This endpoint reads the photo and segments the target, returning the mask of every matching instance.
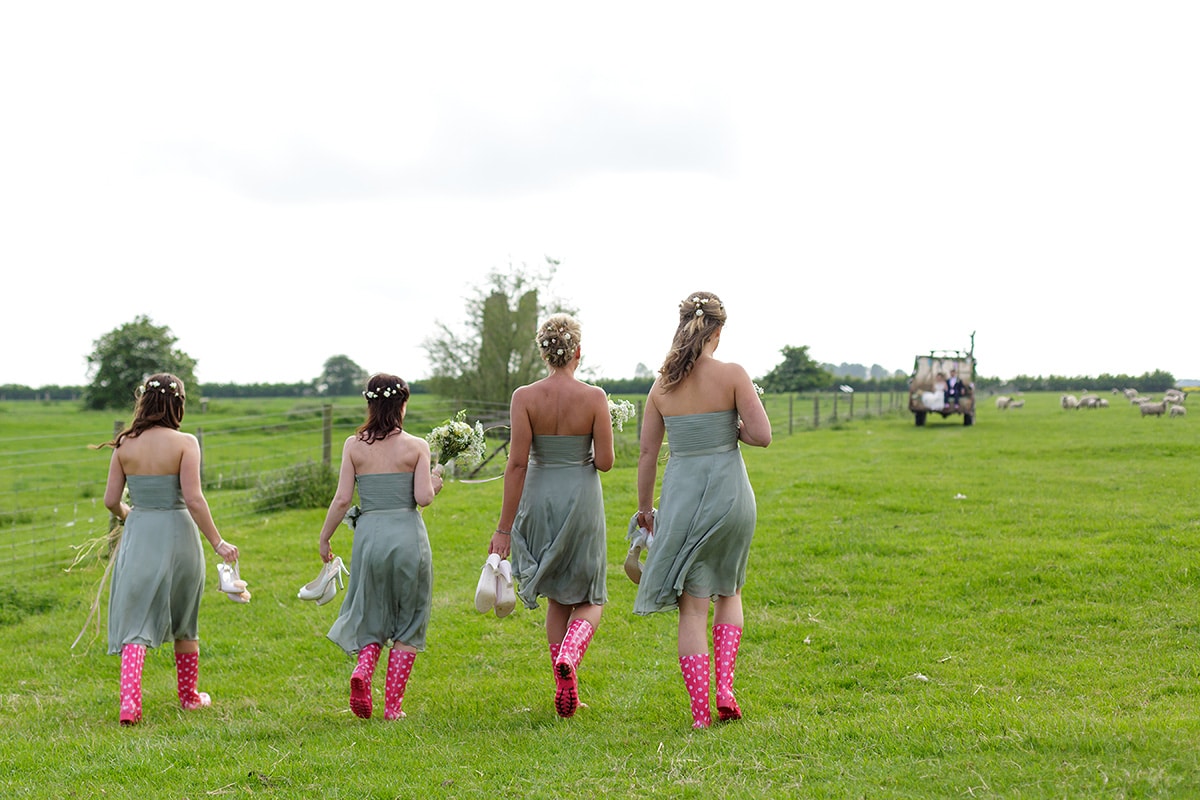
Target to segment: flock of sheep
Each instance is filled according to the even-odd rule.
[[[1185,394],[1174,388],[1166,390],[1162,400],[1155,402],[1152,397],[1140,396],[1136,389],[1113,390],[1113,394],[1123,394],[1130,403],[1140,409],[1141,416],[1162,416],[1166,414],[1172,417],[1186,415]],[[1085,395],[1080,398],[1070,395],[1063,395],[1061,399],[1063,409],[1107,407],[1108,401],[1093,395]]]
[[[1142,416],[1183,416],[1187,413],[1184,404],[1186,398],[1183,392],[1173,388],[1166,391],[1162,400],[1155,402],[1152,398],[1139,395],[1136,389],[1113,390],[1113,394],[1123,394],[1135,406],[1139,407]],[[1096,408],[1107,408],[1110,404],[1107,399],[1096,395],[1086,393],[1080,397],[1073,395],[1062,395],[1061,404],[1063,409]],[[1002,395],[997,397],[995,403],[998,410],[1021,408],[1024,404],[1023,400]]]

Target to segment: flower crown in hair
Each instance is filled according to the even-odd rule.
[[[176,382],[172,381],[164,387],[160,381],[156,380],[149,380],[146,385],[144,391],[148,392],[157,389],[159,393],[164,394],[169,390],[173,396],[177,397],[181,396]]]
[[[694,315],[698,317],[703,316],[704,312],[704,306],[710,303],[716,303],[718,309],[723,310],[724,305],[713,298],[703,298],[694,296],[689,300],[681,301],[680,306],[681,310],[685,309],[689,303],[695,306]]]
[[[401,389],[399,385],[393,386],[386,386],[379,392],[374,391],[369,389],[362,392],[363,396],[368,400],[373,400],[379,397],[389,398],[394,394],[401,394]]]
[[[549,350],[552,345],[560,343],[557,336],[551,336],[538,341],[543,350]],[[564,340],[562,344],[569,346],[572,336],[566,327],[560,327],[558,332]],[[563,347],[559,347],[554,351],[558,355],[562,355],[566,352]]]

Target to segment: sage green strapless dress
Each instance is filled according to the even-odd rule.
[[[634,612],[642,615],[677,608],[681,592],[697,597],[733,596],[744,586],[750,546],[756,522],[756,501],[739,448],[736,410],[664,417],[669,453],[662,479],[660,504],[656,516],[653,542],[648,550],[634,605]]]
[[[349,577],[341,609],[327,636],[349,654],[357,653],[365,644],[403,643],[423,652],[432,608],[432,557],[426,528],[414,498],[413,473],[358,474],[356,481],[361,512],[355,524]]]
[[[566,605],[585,603],[602,604],[607,601],[606,580],[606,525],[601,482],[594,464],[591,434],[581,435],[535,435],[532,442],[529,463],[521,499],[512,530],[512,564],[520,598],[527,608],[538,608],[537,597],[544,597]]]
[[[131,509],[127,517],[112,569],[109,604],[108,654],[119,654],[126,643],[135,643],[154,649],[166,641],[198,639],[198,612],[205,581],[205,564],[200,534],[186,507],[177,474],[165,475],[128,475],[127,480]]]

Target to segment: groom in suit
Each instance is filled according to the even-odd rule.
[[[960,378],[958,377],[956,369],[951,369],[949,378],[946,383],[945,398],[945,408],[959,411],[959,400],[964,394],[964,386]]]

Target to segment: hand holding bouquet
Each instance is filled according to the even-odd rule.
[[[484,432],[481,422],[477,421],[473,427],[465,421],[466,409],[460,411],[451,419],[433,429],[426,437],[437,465],[444,465],[453,460],[455,464],[468,469],[481,463],[485,453]]]

